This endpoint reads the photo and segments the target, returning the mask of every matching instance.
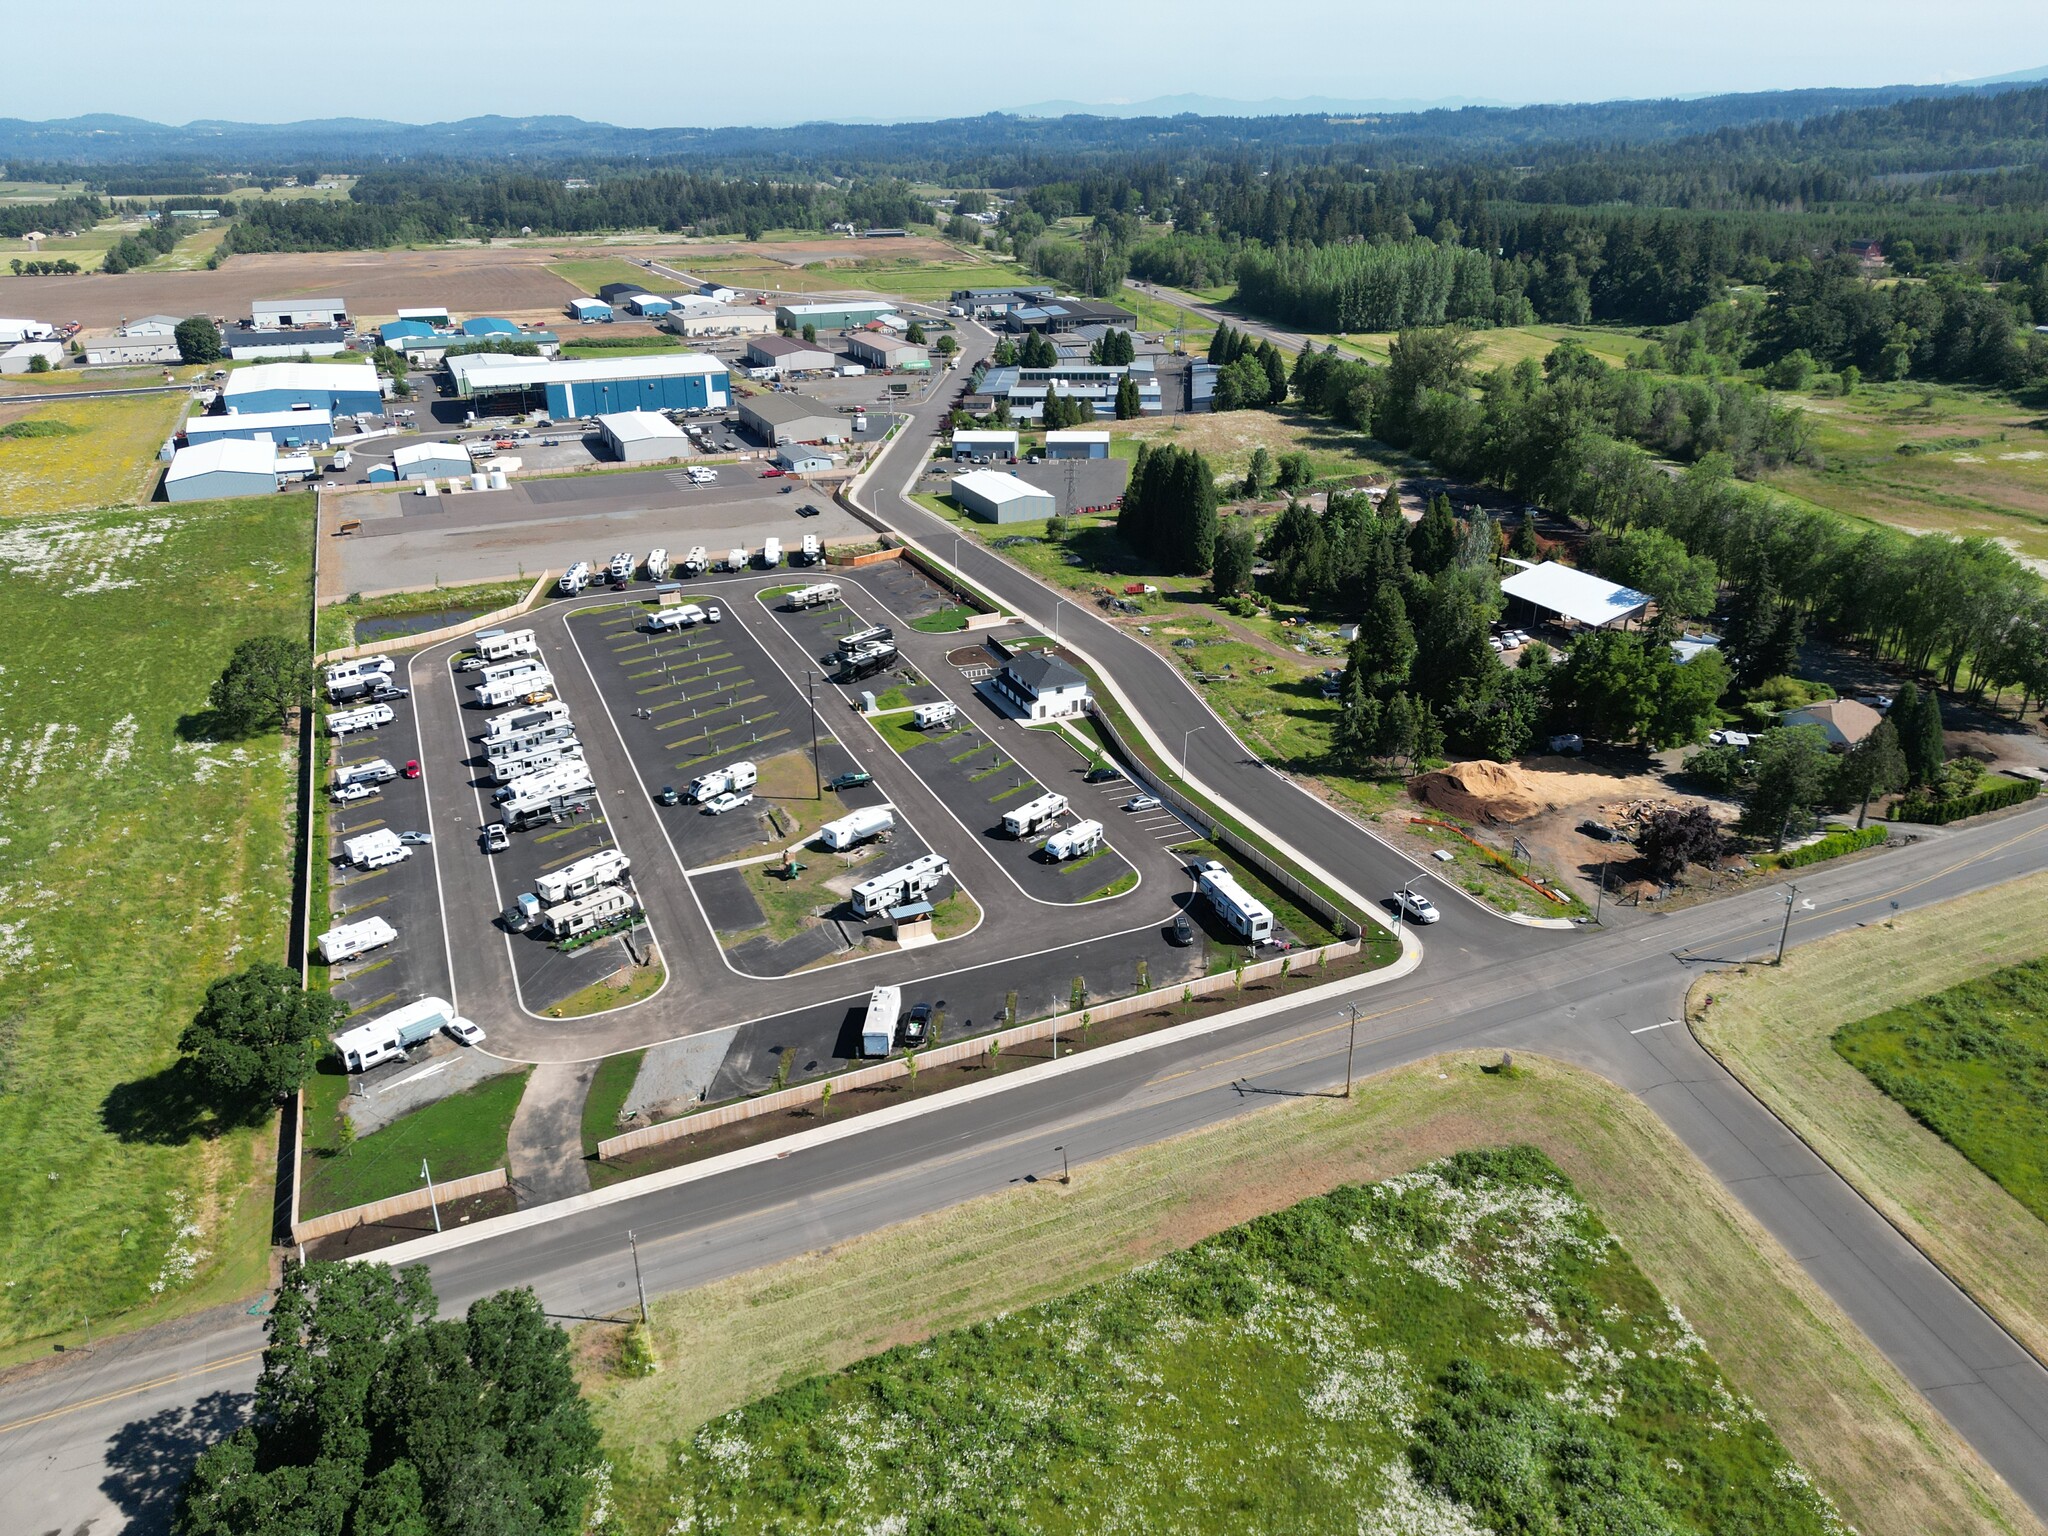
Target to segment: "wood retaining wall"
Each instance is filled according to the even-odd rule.
[[[422,649],[503,623],[526,612],[534,606],[558,573],[543,570],[526,597],[516,604],[501,608],[468,621],[434,630],[341,648],[316,657],[316,664],[327,664],[367,656]],[[459,594],[459,588],[444,588],[437,589]]]
[[[507,1187],[509,1180],[506,1168],[500,1167],[486,1172],[435,1184],[431,1201],[426,1186],[373,1202],[293,1222],[292,1241],[304,1244],[354,1227],[378,1223],[394,1216],[425,1210],[433,1203],[443,1205]]]

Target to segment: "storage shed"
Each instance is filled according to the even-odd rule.
[[[671,300],[651,294],[640,293],[631,296],[626,301],[626,306],[632,313],[645,317],[656,317],[667,314],[673,307]]]
[[[0,352],[0,374],[25,374],[33,370],[35,358],[41,357],[52,370],[60,367],[64,359],[64,349],[60,343],[49,341],[18,341]]]
[[[266,437],[254,440],[223,438],[178,450],[165,476],[164,493],[167,501],[182,502],[275,493],[278,487],[276,445]]]
[[[686,434],[663,414],[652,411],[630,411],[600,415],[597,419],[600,436],[612,457],[623,463],[649,463],[676,460],[690,455],[692,447]]]
[[[849,423],[835,412],[797,393],[758,395],[741,401],[739,407],[740,424],[762,442],[775,446],[796,442],[813,442],[848,435]]]
[[[957,477],[953,482],[953,498],[964,510],[980,520],[1000,524],[1046,519],[1055,515],[1055,499],[1051,492],[1029,485],[1015,476],[990,470],[977,470]]]
[[[1509,558],[1506,563],[1520,568],[1501,582],[1501,593],[1540,614],[1589,628],[1602,628],[1641,619],[1652,600],[1649,595],[1555,562],[1533,564]]]

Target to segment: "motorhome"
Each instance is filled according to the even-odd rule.
[[[540,926],[549,937],[558,939],[576,936],[623,917],[637,909],[637,900],[631,891],[618,887],[608,887],[548,908],[541,914]]]
[[[548,671],[545,663],[536,655],[528,655],[491,663],[480,669],[472,681],[472,686],[486,685],[520,678]]]
[[[561,595],[574,596],[580,594],[589,583],[591,572],[588,562],[578,561],[564,571],[558,582],[558,591]]]
[[[1058,862],[1084,856],[1094,852],[1102,845],[1104,834],[1103,823],[1093,820],[1083,820],[1054,834],[1045,841],[1044,851],[1049,860]]]
[[[765,538],[760,557],[760,563],[763,569],[771,569],[779,567],[782,562],[782,548],[780,539],[774,535]]]
[[[840,656],[840,669],[833,681],[840,683],[852,683],[874,676],[897,661],[898,652],[892,643],[880,643],[861,649],[855,656]]]
[[[1248,893],[1232,873],[1216,860],[1205,861],[1197,872],[1197,887],[1226,926],[1253,943],[1271,940],[1274,924],[1272,912]]]
[[[698,777],[688,787],[686,798],[693,802],[707,802],[722,794],[737,793],[751,788],[757,782],[757,769],[754,762],[743,760]]]
[[[554,701],[542,706],[511,711],[488,719],[480,739],[489,744],[553,725],[568,725],[571,711],[565,703]]]
[[[540,702],[539,696],[552,694],[554,680],[550,672],[542,670],[539,672],[479,686],[475,695],[475,703],[486,708],[497,708],[519,702]]]
[[[628,551],[615,552],[608,566],[608,579],[614,583],[623,583],[630,580],[636,565],[633,555]]]
[[[919,730],[927,730],[952,723],[958,715],[957,706],[949,701],[939,701],[916,706],[912,713],[912,726]]]
[[[685,576],[700,576],[708,569],[709,563],[705,546],[694,546],[681,564],[680,573]]]
[[[395,717],[392,707],[387,704],[373,704],[368,706],[331,712],[327,718],[327,730],[330,735],[337,738],[373,729],[392,722]]]
[[[385,827],[343,840],[343,854],[347,862],[366,871],[393,866],[410,856],[411,849],[403,843],[396,832]]]
[[[644,628],[651,633],[675,632],[692,627],[704,621],[705,615],[702,608],[694,604],[683,604],[676,607],[657,610],[648,616]]]
[[[838,655],[842,658],[850,659],[864,647],[887,642],[894,643],[893,629],[885,626],[872,626],[841,637],[837,644]]]
[[[483,631],[476,636],[472,656],[463,663],[463,669],[469,671],[484,670],[492,665],[520,658],[539,657],[539,648],[534,630],[527,629]]]
[[[1004,828],[1011,837],[1024,838],[1040,830],[1068,811],[1069,803],[1066,797],[1057,793],[1048,793],[1004,813],[1002,820]]]
[[[892,829],[895,824],[891,806],[883,805],[858,809],[821,827],[818,834],[819,840],[827,850],[842,851]]]
[[[583,749],[577,738],[571,737],[565,740],[495,755],[487,759],[487,770],[492,783],[499,785],[509,785],[522,778],[567,764],[583,762]]]
[[[625,879],[631,867],[629,858],[618,848],[608,848],[576,861],[559,870],[540,875],[535,882],[535,892],[543,902],[551,905],[586,895],[602,887],[616,884]]]
[[[885,872],[855,886],[850,895],[851,906],[856,915],[865,917],[925,896],[950,874],[950,863],[940,854],[927,854],[906,864]]]
[[[374,785],[391,781],[397,777],[397,770],[386,760],[379,758],[351,765],[337,767],[334,774],[333,787],[342,788],[357,784]]]
[[[871,1058],[886,1057],[893,1047],[901,1006],[901,992],[899,987],[884,985],[873,988],[863,1016],[860,1039],[860,1055]]]
[[[356,1073],[403,1054],[406,1050],[429,1039],[438,1032],[459,1021],[451,1003],[438,997],[425,997],[336,1035],[332,1041],[346,1072]]]
[[[664,547],[656,547],[647,555],[644,565],[647,580],[659,582],[666,579],[669,571],[668,550]]]
[[[375,656],[354,659],[328,666],[323,673],[324,685],[331,690],[339,686],[378,678],[389,679],[394,675],[395,663],[389,657]]]
[[[551,767],[520,775],[491,792],[492,803],[502,805],[515,800],[538,796],[551,798],[587,793],[595,787],[588,767],[579,754],[578,758],[558,763]]]
[[[358,922],[340,925],[318,936],[316,947],[321,960],[331,965],[355,958],[394,942],[398,932],[382,917],[371,917]]]

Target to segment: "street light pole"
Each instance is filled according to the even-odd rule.
[[[1596,893],[1596,909],[1593,920],[1598,925],[1601,920],[1601,915],[1604,904],[1604,893],[1608,870],[1608,860],[1603,858],[1600,876],[1599,887]]]
[[[648,1324],[649,1316],[643,1281],[637,1254],[637,1242],[634,1230],[629,1229],[627,1234],[634,1269],[636,1290],[638,1297],[640,1319],[643,1326]]]
[[[1070,1171],[1066,1146],[1062,1144],[1054,1148],[1062,1155],[1062,1170],[1061,1181],[1063,1185],[1070,1184]]]
[[[805,674],[811,726],[811,753],[814,769],[814,798],[822,801],[822,773],[818,755],[817,720],[814,674],[813,669],[806,669]]]
[[[428,1160],[422,1157],[422,1177],[426,1184],[437,1233],[443,1230]]]
[[[1189,729],[1184,733],[1181,772],[1181,776],[1185,782],[1187,776],[1187,769],[1189,745],[1192,734],[1207,729],[1207,725],[1200,725]]]
[[[1358,1020],[1358,1011],[1356,1003],[1347,1005],[1350,1017],[1347,1056],[1347,1069],[1344,1096],[1347,1100],[1352,1097],[1355,1050],[1356,1027]]]

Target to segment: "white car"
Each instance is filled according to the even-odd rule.
[[[1149,795],[1139,795],[1133,797],[1126,802],[1123,809],[1130,812],[1145,811],[1160,808],[1161,802],[1158,797]]]
[[[1717,730],[1709,733],[1708,740],[1712,745],[1742,748],[1748,748],[1754,743],[1751,735],[1743,732],[1726,730]]]
[[[483,1029],[470,1021],[458,1019],[450,1022],[444,1026],[445,1032],[458,1043],[467,1046],[479,1046],[485,1041],[486,1035]]]
[[[721,607],[715,603],[706,604],[704,612],[705,623],[717,623],[722,621],[723,615]]]
[[[704,805],[704,814],[721,815],[751,802],[754,798],[752,793],[737,793],[727,792],[717,796]]]
[[[1393,899],[1406,917],[1417,923],[1430,924],[1438,921],[1441,914],[1434,904],[1426,897],[1405,888],[1393,894]]]

